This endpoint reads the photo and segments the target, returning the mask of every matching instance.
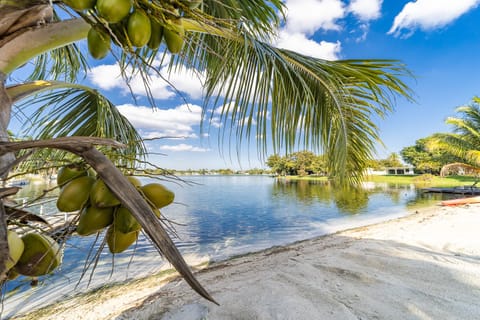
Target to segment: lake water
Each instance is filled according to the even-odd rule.
[[[161,214],[173,221],[178,237],[176,244],[192,266],[204,262],[224,259],[232,256],[260,250],[277,245],[282,245],[345,229],[406,215],[417,207],[438,203],[441,195],[423,193],[412,185],[392,185],[367,183],[359,190],[346,193],[335,189],[325,182],[293,181],[279,180],[265,176],[194,176],[183,178],[191,184],[164,182],[176,194],[175,203],[163,209]],[[79,281],[80,275],[90,260],[86,260],[92,247],[98,249],[100,240],[95,243],[95,236],[85,237],[73,237],[67,242],[62,265],[54,274],[41,278],[38,286],[31,288],[29,279],[20,278],[7,284],[2,316],[8,318],[14,314],[25,313],[55,300],[107,284],[145,276],[170,267],[142,234],[136,246],[113,258],[106,248],[102,251],[96,270],[89,268],[83,280]],[[42,185],[29,185],[18,196],[33,196],[46,188]],[[143,179],[143,184],[154,180]]]

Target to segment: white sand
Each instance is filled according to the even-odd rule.
[[[350,230],[282,247],[275,248],[214,264],[197,274],[200,281],[221,305],[216,305],[204,300],[186,286],[185,281],[177,280],[164,284],[157,277],[98,292],[93,295],[78,297],[49,309],[31,314],[30,319],[210,319],[343,319],[480,319],[480,204],[461,207],[439,207],[421,210],[417,214],[383,223]]]

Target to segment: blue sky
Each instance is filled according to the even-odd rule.
[[[404,147],[413,145],[416,140],[436,132],[445,132],[451,129],[443,123],[446,117],[454,115],[454,110],[457,106],[468,104],[473,96],[480,95],[480,29],[477,24],[480,19],[480,0],[420,0],[414,1],[350,0],[285,0],[288,10],[286,23],[280,31],[274,45],[317,57],[331,60],[340,59],[384,58],[401,60],[415,76],[415,79],[406,79],[415,95],[416,103],[410,103],[401,99],[397,101],[396,110],[385,119],[377,121],[385,147],[379,146],[377,150],[378,158],[385,158],[390,152],[398,152]],[[220,126],[214,113],[212,128],[209,134],[202,134],[199,127],[202,101],[201,74],[194,74],[188,71],[172,74],[169,79],[188,100],[189,107],[164,80],[154,77],[151,86],[159,108],[153,111],[144,98],[145,93],[140,79],[133,79],[130,86],[138,99],[136,105],[121,77],[113,59],[110,57],[99,61],[92,61],[93,68],[87,76],[87,83],[96,87],[116,104],[121,112],[134,124],[145,138],[168,136],[180,137],[176,139],[164,139],[146,142],[150,152],[165,155],[152,155],[150,160],[161,167],[174,169],[201,168],[241,168],[266,167],[256,156],[254,147],[247,157],[248,147],[239,162],[234,151],[232,157],[228,157],[228,145],[225,149],[227,156],[221,157],[218,147],[215,128]],[[160,71],[166,75],[164,67],[159,64]]]

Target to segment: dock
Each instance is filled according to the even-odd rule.
[[[426,188],[420,189],[424,192],[433,193],[445,193],[452,194],[473,195],[480,195],[480,189],[479,187],[471,186],[461,186],[457,187],[453,187],[447,188],[448,187],[440,188],[442,187],[434,188]]]

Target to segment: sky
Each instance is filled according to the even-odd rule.
[[[377,121],[383,145],[378,145],[375,156],[379,159],[385,158],[391,153],[415,144],[416,140],[438,132],[448,132],[452,130],[444,123],[447,116],[454,116],[456,107],[470,103],[473,97],[480,94],[480,27],[480,0],[420,0],[414,1],[350,0],[286,0],[287,20],[280,29],[273,45],[319,58],[331,60],[346,59],[393,59],[402,61],[415,77],[404,79],[413,91],[415,103],[398,98],[393,113]],[[91,60],[92,69],[86,76],[86,83],[97,88],[117,105],[120,112],[128,118],[144,138],[177,137],[146,141],[147,147],[151,154],[150,161],[161,167],[171,169],[216,169],[223,168],[244,169],[265,167],[264,161],[257,156],[255,146],[244,149],[239,160],[235,151],[229,157],[228,146],[220,148],[217,141],[216,130],[220,125],[214,108],[211,129],[207,132],[201,132],[200,125],[203,75],[186,70],[169,75],[169,84],[158,76],[152,74],[151,88],[158,108],[152,109],[145,98],[145,91],[141,79],[133,77],[130,87],[137,100],[133,99],[130,90],[119,75],[119,70],[113,58],[97,61]],[[158,67],[162,75],[167,76],[166,67],[158,62]],[[172,83],[182,96],[171,87]]]

